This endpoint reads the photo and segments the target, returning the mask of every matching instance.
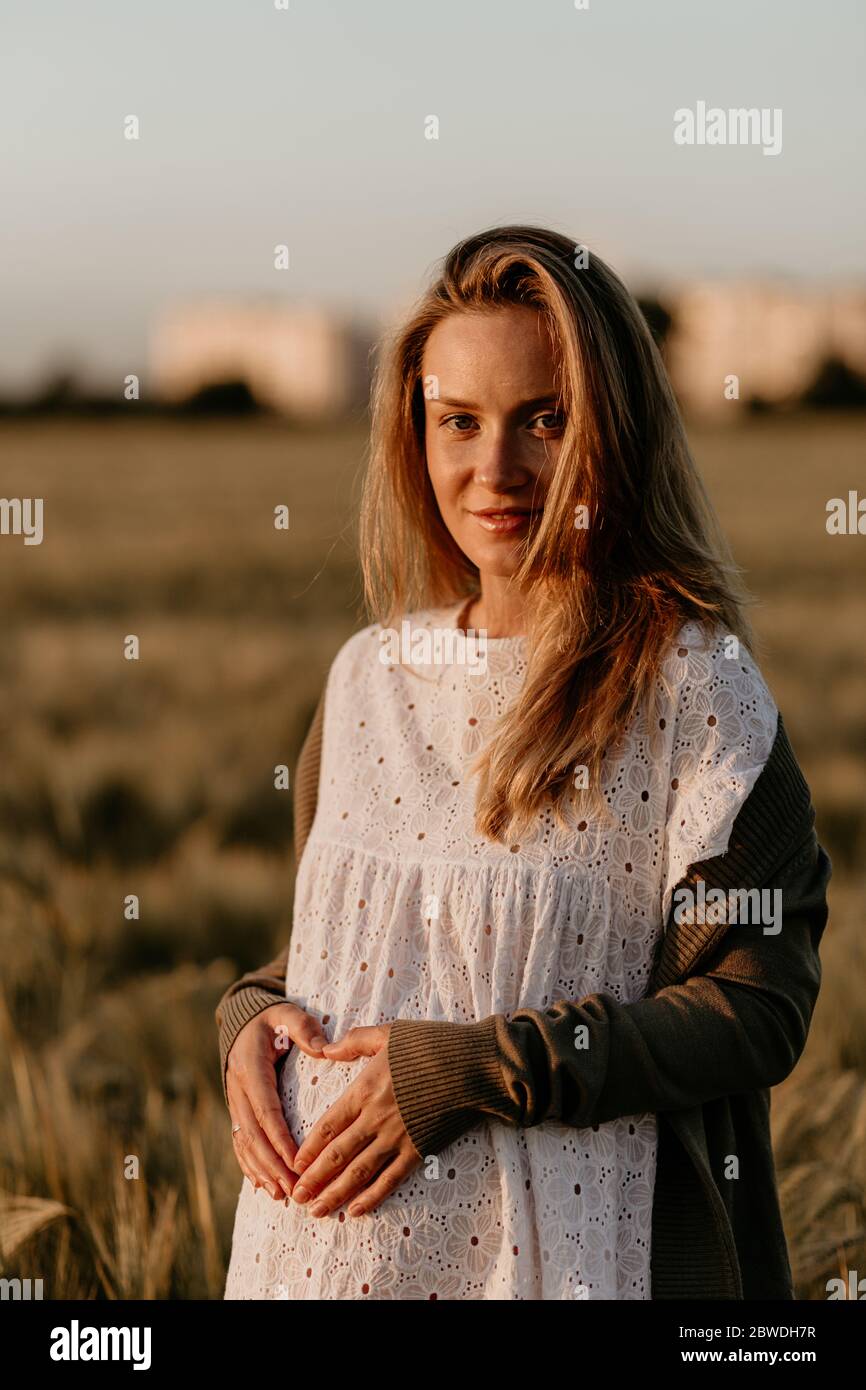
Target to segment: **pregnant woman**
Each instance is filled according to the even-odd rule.
[[[769,1088],[789,1074],[803,1050],[818,989],[829,863],[814,834],[814,811],[775,704],[756,664],[736,574],[699,481],[660,356],[636,303],[610,268],[563,236],[533,227],[504,227],[463,240],[382,357],[375,392],[372,448],[361,521],[361,556],[371,624],[347,641],[334,660],[296,773],[297,876],[292,941],[279,959],[234,983],[217,1010],[227,1100],[242,1182],[225,1298],[402,1299],[792,1298],[770,1139]]]

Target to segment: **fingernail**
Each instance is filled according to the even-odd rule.
[[[283,1192],[286,1197],[291,1197],[292,1193],[292,1187],[288,1180],[282,1180],[281,1178],[280,1183]]]
[[[350,1206],[348,1209],[348,1214],[353,1217],[359,1216],[363,1214],[363,1208],[359,1206]]]
[[[293,1191],[293,1199],[297,1202],[302,1204],[308,1201],[312,1194],[305,1188],[299,1184],[296,1184]]]
[[[294,1164],[294,1171],[300,1175],[310,1164],[305,1160],[296,1161]]]
[[[275,1184],[268,1184],[267,1189],[274,1200],[278,1199],[279,1194],[278,1189]]]
[[[327,1213],[327,1207],[325,1203],[321,1201],[316,1201],[309,1209],[312,1215],[318,1217]]]
[[[321,1050],[327,1044],[327,1040],[322,1034],[315,1034],[310,1040],[310,1046],[315,1049]]]

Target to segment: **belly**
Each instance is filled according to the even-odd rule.
[[[343,1094],[347,1088],[369,1062],[369,1058],[360,1058],[348,1064],[312,1058],[293,1045],[280,1069],[278,1088],[282,1107],[289,1130],[296,1142],[300,1145],[313,1126]]]

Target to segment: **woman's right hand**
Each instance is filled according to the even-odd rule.
[[[292,1166],[298,1147],[287,1126],[277,1088],[276,1064],[292,1043],[312,1057],[322,1057],[322,1047],[327,1043],[319,1021],[294,1004],[286,1002],[269,1006],[245,1024],[236,1037],[228,1053],[226,1073],[226,1089],[236,1158],[243,1172],[256,1187],[263,1186],[277,1201],[290,1196],[297,1177]]]

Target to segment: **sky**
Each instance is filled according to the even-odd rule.
[[[636,290],[697,277],[755,276],[864,283],[866,4],[855,0],[591,0],[583,11],[567,0],[287,0],[145,0],[0,0],[0,195],[2,199],[0,390],[27,389],[47,371],[75,362],[86,377],[107,382],[144,369],[149,328],[163,307],[185,299],[273,296],[291,303],[321,302],[380,324],[415,297],[440,257],[463,235],[503,222],[528,221],[557,228],[600,252]],[[769,156],[757,145],[676,145],[674,111],[707,107],[782,110],[782,149]],[[289,269],[274,269],[274,246],[289,247]],[[138,117],[139,140],[124,138],[124,121]],[[430,115],[439,119],[438,140],[424,138]]]

